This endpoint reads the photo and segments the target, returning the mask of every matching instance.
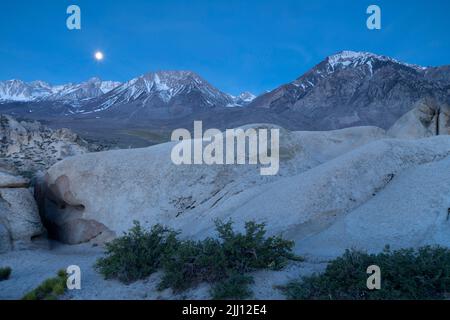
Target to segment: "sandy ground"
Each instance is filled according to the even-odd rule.
[[[81,269],[81,290],[70,290],[61,298],[79,300],[130,299],[134,300],[149,299],[210,299],[208,284],[202,284],[195,288],[175,296],[170,289],[159,292],[156,288],[160,280],[161,274],[157,272],[144,280],[127,285],[114,280],[105,280],[93,269],[93,265],[98,258],[102,256],[103,251],[102,247],[94,247],[89,244],[73,246],[52,242],[47,245],[31,250],[13,251],[0,255],[0,266],[10,266],[13,271],[10,280],[0,282],[0,300],[11,299],[19,299],[25,294],[36,287],[47,278],[54,277],[59,269],[65,269],[70,265],[78,265]],[[255,299],[284,299],[283,295],[276,287],[300,276],[322,271],[326,267],[326,262],[308,261],[300,263],[296,262],[289,265],[281,271],[260,271],[253,274],[255,282],[253,289]]]

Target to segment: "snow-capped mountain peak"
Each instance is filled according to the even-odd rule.
[[[403,65],[408,67],[420,70],[424,70],[428,68],[415,65],[404,63],[397,60],[389,57],[368,52],[342,51],[327,58],[328,64],[333,72],[337,67],[357,67],[363,65],[368,65],[371,69],[374,61],[387,62],[391,62],[397,64]]]
[[[37,88],[41,88],[49,90],[53,87],[48,83],[40,80],[36,80],[29,83],[30,86]]]
[[[202,101],[198,103],[211,106],[226,105],[232,102],[231,98],[214,87],[195,73],[190,71],[159,71],[157,72],[150,72],[129,81],[116,88],[103,97],[100,105],[96,108],[95,112],[101,111],[107,109],[111,106],[130,103],[137,101],[142,105],[146,105],[148,101],[155,99],[159,100],[162,104],[169,104],[175,97],[184,96],[197,93],[202,97]]]
[[[120,85],[122,84],[120,82],[112,81],[102,81],[100,85],[100,89],[104,94],[109,92],[110,91],[114,89]]]
[[[249,108],[266,108],[273,112],[283,114],[295,113],[294,118],[298,119],[307,130],[332,130],[352,126],[373,125],[386,129],[393,125],[398,118],[411,110],[412,106],[422,99],[432,96],[444,103],[448,98],[447,88],[449,84],[448,70],[446,66],[425,68],[400,62],[392,58],[365,52],[344,51],[326,58],[295,80],[258,97],[250,104]]]
[[[49,100],[58,101],[70,101],[68,102],[86,100],[98,97],[112,90],[122,83],[111,81],[103,81],[96,77],[94,77],[84,82],[77,84],[67,84],[69,85],[58,86],[51,96],[48,97]]]
[[[395,59],[389,57],[368,52],[342,51],[330,56],[308,72],[290,84],[298,87],[304,91],[314,87],[322,79],[329,77],[341,70],[354,70],[358,69],[364,72],[367,72],[367,75],[372,76],[377,69],[387,64],[391,64],[397,66],[402,66],[413,70],[417,72],[424,72],[428,68],[401,62]]]
[[[238,98],[243,101],[248,103],[252,101],[256,98],[256,96],[250,92],[246,91],[242,93],[236,98]]]
[[[0,82],[0,101],[22,101],[20,102],[30,101],[44,96],[49,94],[50,90],[50,85],[42,81],[37,81],[26,83],[20,80],[14,79]]]
[[[246,91],[244,92],[243,92],[237,96],[232,96],[230,95],[233,101],[233,103],[227,106],[230,107],[242,107],[247,105],[251,103],[256,97],[255,95],[250,92]]]
[[[160,71],[156,72],[152,72],[148,73],[142,77],[145,84],[147,94],[153,92],[158,93],[163,100],[167,102],[176,95],[185,90],[189,91],[197,89],[208,95],[215,95],[217,90],[195,73],[190,71]]]
[[[18,101],[23,102],[47,100],[54,101],[72,102],[78,100],[95,98],[110,91],[121,84],[119,82],[109,81],[103,81],[98,78],[92,78],[87,81],[79,84],[71,84],[73,83],[53,86],[46,82],[38,80],[26,83],[26,82],[19,80],[9,80],[0,82],[0,101]]]

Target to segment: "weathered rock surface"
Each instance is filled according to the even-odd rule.
[[[19,121],[9,116],[4,115],[0,115],[0,139],[2,142],[0,146],[0,158],[5,162],[13,166],[19,171],[24,172],[42,170],[46,169],[58,161],[67,157],[86,153],[91,146],[68,129],[53,130],[44,126],[38,122]]]
[[[46,194],[47,218],[54,234],[69,243],[86,242],[99,236],[106,239],[129,229],[135,219],[147,226],[161,223],[181,230],[184,236],[200,238],[214,234],[214,221],[218,219],[235,221],[238,228],[242,228],[246,220],[266,221],[269,234],[281,233],[286,237],[297,242],[296,252],[330,256],[341,254],[344,249],[363,243],[372,243],[368,248],[382,248],[386,243],[399,247],[406,245],[435,244],[450,245],[450,238],[442,236],[450,233],[450,224],[442,224],[442,217],[448,213],[444,206],[450,207],[447,190],[449,179],[440,180],[439,174],[430,175],[427,183],[421,184],[419,176],[410,180],[413,185],[408,188],[408,181],[397,180],[420,172],[421,168],[437,168],[445,170],[450,154],[450,136],[440,136],[417,140],[387,139],[383,130],[371,127],[349,129],[331,132],[297,132],[281,131],[280,150],[280,172],[275,176],[260,176],[258,166],[172,165],[170,155],[174,142],[141,149],[103,152],[66,159],[50,168],[46,177]],[[346,221],[356,226],[343,233],[333,230]],[[396,215],[394,208],[377,214],[378,207],[370,203],[380,204],[380,208],[393,207],[403,212]],[[384,237],[382,231],[374,231],[377,225],[390,227]],[[323,243],[335,243],[328,249],[317,250]],[[419,196],[434,190],[437,196]],[[435,197],[443,197],[437,207]],[[408,241],[416,236],[422,239],[414,242]],[[428,230],[439,230],[439,236]],[[436,188],[429,188],[436,179]],[[371,228],[363,228],[367,223],[372,224]],[[408,231],[392,232],[396,229]]]
[[[256,218],[267,222],[271,232],[282,233],[287,237],[296,241],[298,252],[316,254],[315,250],[309,250],[313,241],[309,242],[310,246],[301,246],[305,240],[329,228],[341,219],[374,199],[380,199],[380,195],[400,174],[423,164],[435,162],[450,156],[450,136],[441,136],[417,141],[395,140],[383,140],[369,144],[301,174],[280,180],[271,184],[246,191],[235,198],[233,202],[225,203],[211,213],[214,217],[231,218],[242,225],[245,220]],[[402,222],[394,215],[385,215],[378,221],[378,225],[390,225],[392,229],[413,229],[411,225],[420,225],[425,229],[437,227],[438,220],[417,220],[413,217]],[[204,235],[208,234],[210,229],[208,216],[192,215],[185,217],[191,222],[190,233]],[[425,197],[420,197],[420,193],[428,193],[427,185],[416,183],[416,202],[422,202],[421,208],[426,208],[425,215],[435,212],[434,203]],[[350,237],[345,239],[347,247],[357,246],[361,239],[370,239],[376,247],[385,246],[387,240],[383,237],[376,238],[362,230],[356,242]],[[390,237],[392,245],[406,244],[405,239]],[[403,202],[405,211],[412,210],[415,202]],[[371,211],[365,211],[367,217],[374,214],[379,209],[374,205]],[[359,214],[359,223],[364,224],[368,221],[365,215]],[[395,199],[390,199],[394,202],[385,202],[383,207],[394,206]],[[441,208],[439,213],[440,217],[447,214],[447,209]],[[445,188],[437,193],[441,196],[446,196]],[[445,239],[440,244],[450,245]],[[337,250],[331,253],[339,254],[343,252]],[[437,173],[432,179],[440,179]],[[447,231],[450,231],[450,225],[446,225]],[[433,242],[431,237],[426,241]],[[400,189],[398,197],[402,197]],[[402,192],[409,192],[407,188]],[[413,233],[408,237],[415,237]],[[339,236],[345,237],[345,233]]]
[[[377,195],[339,220],[328,228],[310,237],[298,242],[298,251],[325,256],[332,256],[349,248],[361,249],[371,252],[380,252],[386,244],[393,249],[431,245],[437,245],[450,246],[450,221],[449,217],[450,199],[450,156],[443,160],[413,167],[402,172],[398,175]]]
[[[291,132],[281,129],[280,146],[280,170],[277,176],[260,176],[259,166],[249,165],[212,165],[185,165],[177,166],[172,164],[170,156],[174,143],[168,143],[142,149],[111,151],[86,155],[67,159],[56,164],[49,170],[46,179],[47,190],[46,213],[50,233],[69,243],[79,243],[110,232],[120,234],[130,228],[133,220],[138,220],[145,225],[152,225],[156,223],[175,224],[190,212],[205,214],[215,212],[220,203],[234,203],[241,193],[247,190],[255,190],[259,186],[268,184],[282,178],[299,174],[366,143],[386,137],[384,130],[372,127],[346,129],[334,132]],[[212,221],[213,214],[207,219]]]
[[[0,171],[0,188],[27,188],[29,185],[29,180],[23,177],[17,176],[15,176],[11,174],[6,172]]]
[[[32,193],[28,186],[28,181],[21,177],[16,177],[0,171],[0,178],[3,178],[0,189],[0,252],[4,252],[13,249],[19,249],[27,247],[30,243],[33,237],[41,235],[44,231],[40,218],[37,206]]]
[[[427,98],[420,101],[416,104],[415,108],[400,118],[388,132],[388,135],[399,138],[412,138],[414,139],[428,137],[439,135],[450,135],[450,105],[440,103],[435,100],[430,98]]]

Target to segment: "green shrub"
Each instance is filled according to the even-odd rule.
[[[201,241],[183,240],[177,239],[178,232],[156,225],[148,232],[142,229],[139,223],[135,222],[135,226],[127,233],[107,244],[106,257],[99,259],[94,267],[107,278],[116,278],[123,282],[129,282],[145,278],[158,269],[162,269],[163,275],[159,289],[171,288],[176,292],[181,292],[204,282],[213,284],[212,294],[216,299],[237,298],[243,298],[252,295],[248,287],[253,279],[244,274],[259,269],[266,269],[279,270],[286,264],[289,259],[299,259],[292,254],[293,242],[284,240],[280,237],[266,237],[265,225],[252,222],[246,222],[244,234],[233,232],[232,222],[224,223],[216,221],[216,229],[219,235],[218,239],[208,238]]]
[[[232,222],[224,223],[216,221],[216,229],[219,235],[218,239],[208,238],[201,241],[181,241],[174,249],[163,256],[162,267],[164,274],[159,288],[162,289],[170,287],[176,292],[182,291],[194,286],[201,282],[215,283],[219,282],[213,290],[213,296],[224,298],[237,298],[248,295],[247,285],[252,282],[244,277],[237,278],[236,274],[243,274],[260,269],[280,270],[286,264],[289,259],[297,259],[292,253],[294,243],[278,237],[265,237],[265,225],[252,222],[247,222],[245,226],[245,234],[235,233],[232,227]],[[232,294],[226,297],[226,293]]]
[[[129,232],[105,245],[106,247],[106,257],[99,259],[94,267],[107,279],[115,278],[123,282],[128,283],[142,279],[147,277],[158,269],[161,260],[162,254],[172,246],[177,244],[176,233],[160,225],[156,225],[149,231],[145,231],[138,222],[134,222],[134,225]]]
[[[8,280],[11,274],[12,270],[10,267],[6,267],[4,268],[0,268],[0,281]]]
[[[202,241],[180,241],[177,246],[173,248],[174,250],[167,252],[163,257],[161,265],[164,273],[161,283],[159,285],[160,290],[171,287],[174,291],[179,292],[190,288],[204,281],[209,282],[219,281],[226,276],[226,258],[223,253],[220,242],[214,239],[209,238]]]
[[[227,278],[219,282],[214,285],[211,291],[212,298],[216,300],[223,300],[232,298],[235,299],[241,299],[239,300],[250,298],[253,292],[249,289],[249,285],[253,284],[253,278],[250,276],[241,274],[233,273]]]
[[[59,270],[57,277],[51,278],[46,280],[39,286],[25,295],[21,300],[56,300],[60,295],[64,294],[66,288],[67,278],[68,278],[66,272],[63,270]]]
[[[222,249],[227,259],[227,267],[241,273],[266,268],[274,270],[279,270],[283,268],[289,260],[295,260],[300,259],[293,255],[292,250],[294,246],[294,242],[285,240],[278,236],[265,238],[265,224],[258,224],[254,222],[247,222],[245,226],[245,234],[235,233],[232,228],[232,222],[224,223],[220,222],[216,222],[216,229],[222,242]]]
[[[368,254],[356,251],[348,251],[342,256],[330,262],[323,274],[316,274],[290,283],[283,289],[289,299],[313,299],[368,300],[376,299],[385,300],[434,299],[443,299],[450,291],[450,249],[438,247],[425,247],[417,250],[405,249],[391,252],[388,247],[380,254]],[[381,290],[368,290],[366,284],[368,276],[366,272],[369,265],[378,265],[381,270]]]

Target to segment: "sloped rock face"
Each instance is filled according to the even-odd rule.
[[[261,176],[256,166],[172,165],[169,157],[173,142],[144,149],[112,151],[67,159],[50,168],[46,177],[46,204],[48,221],[64,241],[71,243],[85,242],[100,237],[104,239],[120,234],[131,227],[134,219],[147,226],[159,223],[181,230],[183,236],[201,238],[214,235],[214,221],[232,219],[238,228],[243,228],[246,221],[266,222],[269,234],[281,234],[297,243],[297,253],[332,256],[341,254],[342,250],[363,243],[373,242],[371,248],[379,248],[387,244],[399,247],[407,245],[409,240],[417,236],[422,238],[410,245],[437,244],[450,246],[450,238],[442,236],[446,233],[450,234],[450,224],[442,224],[442,217],[447,214],[446,205],[450,206],[446,184],[439,183],[439,174],[431,175],[426,184],[419,184],[419,178],[414,178],[414,192],[409,193],[407,180],[392,188],[399,177],[406,177],[417,168],[428,165],[444,170],[450,156],[450,136],[440,136],[417,140],[385,139],[384,130],[372,127],[347,129],[333,132],[295,132],[281,131],[280,146],[280,172],[273,177]],[[347,219],[357,226],[346,232],[326,231],[337,227]],[[436,194],[443,199],[437,207],[427,187],[436,180]],[[377,214],[377,206],[369,203],[379,203],[381,208],[397,208],[403,212],[396,216],[393,209]],[[375,231],[377,223],[389,230],[385,236]],[[333,241],[336,245],[328,250],[322,246]],[[439,230],[439,236],[435,236],[430,230]],[[419,208],[424,212],[419,214],[412,206]],[[367,223],[373,224],[372,228],[363,228]],[[368,208],[366,216],[361,208]],[[396,229],[409,231],[394,233]],[[400,201],[402,197],[411,201]],[[371,216],[380,218],[377,222]],[[387,196],[394,192],[397,196]],[[420,193],[428,194],[421,198]]]
[[[297,251],[305,248],[300,246],[305,240],[321,232],[369,201],[378,197],[395,178],[410,168],[444,159],[450,155],[450,137],[443,136],[420,140],[381,140],[364,146],[298,175],[282,179],[269,185],[250,190],[242,194],[235,201],[240,205],[234,206],[229,203],[214,211],[214,217],[230,217],[241,224],[249,218],[267,221],[272,233],[281,233],[298,243]],[[193,234],[208,234],[210,228],[208,219],[189,216]],[[401,229],[418,222],[413,220],[400,222],[394,217],[384,216],[384,220],[380,220],[380,224],[392,225],[392,227]],[[417,201],[424,201],[423,207],[429,207],[429,213],[435,204],[426,202],[425,198],[418,197]],[[423,221],[423,228],[434,228],[434,221]],[[417,185],[418,193],[427,191],[426,185]],[[398,244],[402,239],[393,237],[391,244]],[[359,240],[372,237],[361,232]],[[366,216],[360,215],[360,223],[364,224]],[[357,245],[352,239],[346,239],[348,244]],[[313,255],[315,251],[304,250]],[[377,240],[384,243],[385,239],[381,238]]]
[[[172,164],[170,155],[174,143],[168,143],[142,149],[109,151],[70,158],[60,162],[50,168],[45,179],[45,202],[47,226],[52,235],[69,243],[76,243],[88,241],[98,236],[103,237],[107,234],[120,234],[131,227],[133,220],[138,220],[144,225],[150,226],[156,223],[170,224],[189,231],[194,229],[184,225],[186,216],[203,217],[212,225],[215,211],[224,203],[239,205],[240,194],[247,194],[247,190],[257,190],[257,186],[265,186],[277,180],[304,172],[368,142],[374,141],[385,137],[385,131],[378,128],[368,127],[347,129],[334,132],[291,132],[281,129],[280,136],[280,170],[277,176],[261,176],[259,167],[254,165],[185,165],[177,166]],[[246,214],[260,214],[254,211]],[[255,125],[251,127],[260,127],[263,125]]]
[[[0,252],[4,252],[13,249],[18,249],[25,248],[29,246],[33,237],[41,235],[44,231],[39,215],[37,206],[32,193],[28,188],[29,183],[25,178],[14,176],[8,173],[0,171]]]
[[[399,138],[421,138],[439,135],[450,135],[450,105],[445,103],[440,103],[434,99],[430,98],[426,98],[418,102],[413,109],[398,120],[388,132],[388,135]]]
[[[449,217],[450,203],[450,156],[442,160],[410,168],[400,173],[377,195],[326,229],[305,239],[298,243],[298,251],[324,256],[335,256],[349,248],[360,249],[371,252],[380,252],[387,244],[393,249],[412,247],[419,247],[427,245],[437,245],[450,246],[450,221]]]

